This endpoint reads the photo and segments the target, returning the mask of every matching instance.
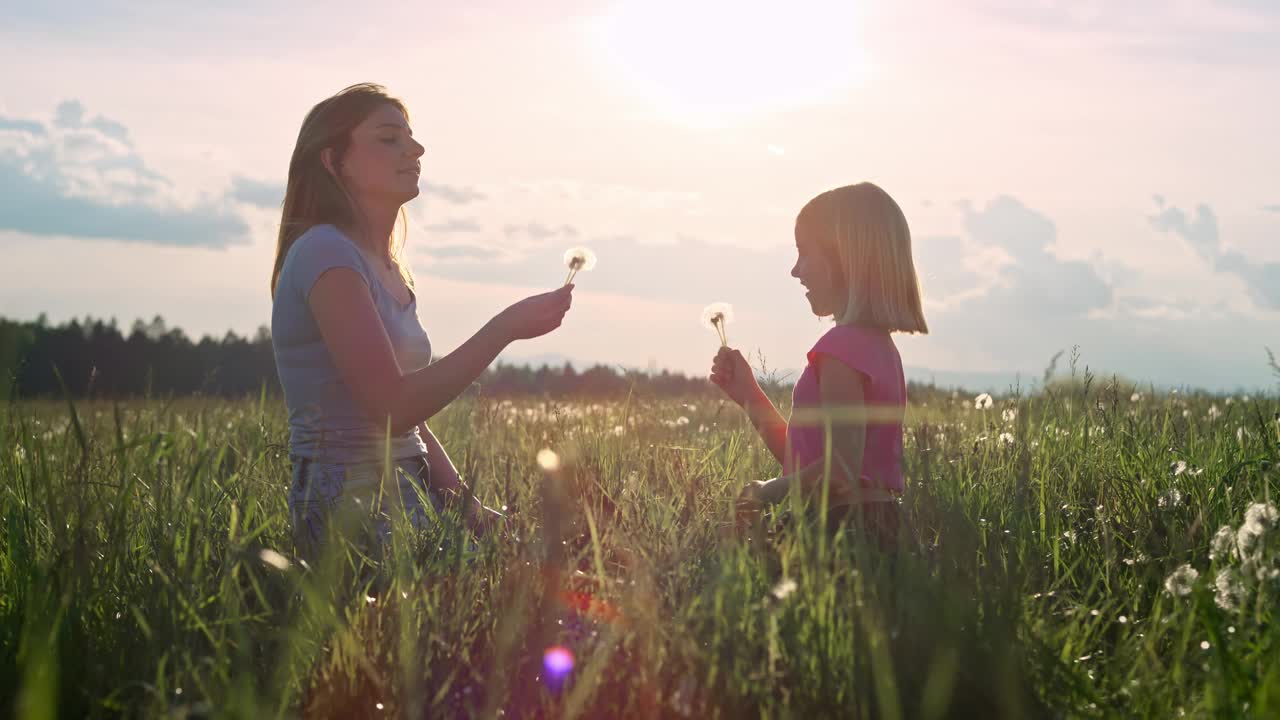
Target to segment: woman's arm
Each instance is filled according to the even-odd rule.
[[[479,534],[488,534],[501,527],[507,516],[484,505],[461,480],[456,469],[444,448],[425,422],[418,426],[422,440],[427,448],[427,461],[432,489],[442,493],[442,498],[459,497],[472,504],[466,515],[467,521],[473,531]]]
[[[358,405],[376,422],[388,424],[392,434],[400,434],[432,417],[461,394],[511,341],[540,336],[558,328],[571,304],[572,285],[524,299],[501,312],[453,352],[418,371],[402,375],[389,338],[369,294],[368,285],[357,271],[337,266],[321,274],[311,289],[307,299],[329,352]]]
[[[434,489],[450,491],[461,494],[463,490],[462,483],[456,469],[444,448],[425,422],[418,426],[421,439],[427,448],[427,462],[430,474],[431,485]]]

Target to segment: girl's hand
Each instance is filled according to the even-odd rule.
[[[714,358],[710,379],[716,385],[734,402],[741,407],[745,407],[748,401],[755,395],[761,392],[752,369],[739,350],[726,347],[722,347]]]
[[[502,332],[503,336],[511,340],[530,339],[547,334],[559,327],[571,305],[574,285],[570,284],[553,291],[528,297],[510,306],[496,316],[494,321]]]

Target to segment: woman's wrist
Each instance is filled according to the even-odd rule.
[[[776,504],[785,499],[789,490],[789,477],[782,476],[773,478],[769,480],[761,482],[758,487],[757,496],[761,501],[767,504]]]

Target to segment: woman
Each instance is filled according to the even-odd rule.
[[[437,505],[466,494],[472,530],[484,532],[503,519],[467,492],[447,454],[426,423],[465,390],[511,341],[544,335],[559,327],[571,303],[573,285],[524,299],[498,314],[456,350],[432,364],[430,342],[418,319],[412,277],[402,258],[405,220],[402,205],[417,196],[423,146],[413,138],[405,106],[376,84],[353,85],[315,106],[305,118],[292,155],[271,282],[273,347],[289,413],[293,481],[289,495],[290,518],[299,552],[311,556],[323,542],[329,525],[337,518],[372,513],[376,533],[385,541],[394,514],[403,511],[417,528],[432,516],[423,503]],[[401,224],[400,243],[392,242],[398,218]],[[387,458],[394,466],[394,473],[385,472]]]

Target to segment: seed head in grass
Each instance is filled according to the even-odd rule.
[[[982,410],[990,409],[993,405],[993,399],[991,395],[985,392],[978,395],[975,399],[975,409]]]
[[[771,591],[772,596],[778,600],[784,600],[798,589],[797,582],[793,579],[788,578],[779,582]]]
[[[566,251],[564,255],[564,262],[569,271],[564,284],[567,285],[571,282],[579,271],[587,271],[593,269],[597,261],[595,254],[587,248],[583,247],[575,247]]]
[[[731,305],[724,302],[715,302],[705,307],[702,312],[702,324],[710,330],[717,333],[722,347],[727,347],[727,325],[733,318],[733,309]]]
[[[1210,560],[1223,560],[1228,558],[1235,547],[1236,535],[1232,527],[1228,526],[1222,526],[1215,534],[1211,542]]]
[[[275,568],[282,571],[287,570],[290,566],[290,561],[282,554],[272,549],[265,548],[260,551],[259,556],[262,562]]]
[[[1231,568],[1224,568],[1218,572],[1215,578],[1215,602],[1221,609],[1230,611],[1238,608],[1245,599],[1245,589],[1236,571]]]
[[[1199,572],[1187,564],[1183,564],[1173,571],[1166,579],[1164,585],[1166,592],[1176,597],[1182,597],[1190,594],[1199,576]]]

